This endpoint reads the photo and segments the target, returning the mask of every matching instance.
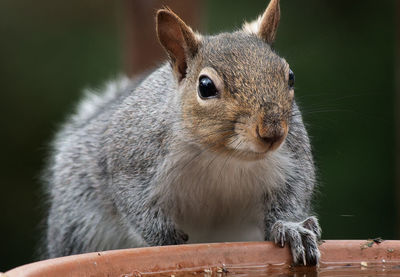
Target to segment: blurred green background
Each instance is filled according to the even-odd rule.
[[[386,239],[399,239],[398,225],[400,216],[396,213],[395,149],[395,0],[335,0],[318,0],[292,1],[282,0],[282,19],[276,43],[276,50],[288,60],[296,76],[296,97],[302,109],[312,141],[319,174],[320,187],[316,199],[316,208],[323,230],[323,239],[357,239],[379,237]],[[121,28],[121,5],[113,1],[102,0],[40,1],[22,1],[2,0],[0,4],[0,109],[2,153],[0,157],[0,272],[33,261],[40,236],[40,224],[44,216],[44,203],[39,178],[48,150],[48,145],[57,129],[80,98],[82,87],[100,87],[105,80],[113,78],[123,71]],[[253,19],[265,9],[268,1],[213,1],[204,1],[205,31],[211,33],[231,30],[240,26],[244,19]]]

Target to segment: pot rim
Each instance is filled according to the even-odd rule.
[[[20,266],[5,273],[6,277],[23,276],[35,277],[40,276],[121,276],[134,273],[152,273],[177,271],[185,269],[197,269],[223,266],[228,265],[278,265],[290,267],[291,263],[291,255],[288,247],[281,248],[271,242],[236,242],[234,243],[212,243],[151,247],[103,251],[69,256],[45,260]],[[383,263],[400,262],[400,240],[381,241],[377,240],[326,240],[320,245],[321,259],[320,264],[351,263]]]

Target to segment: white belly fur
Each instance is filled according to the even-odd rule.
[[[292,167],[292,160],[286,153],[285,145],[262,160],[252,162],[229,159],[210,153],[204,153],[200,155],[187,149],[166,159],[159,177],[163,184],[158,192],[168,207],[167,209],[180,229],[189,235],[189,243],[196,243],[238,241],[263,241],[265,232],[264,216],[265,210],[262,196],[284,184],[286,177],[290,175],[290,171]]]

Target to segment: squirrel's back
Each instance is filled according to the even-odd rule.
[[[131,167],[133,154],[137,156],[136,168],[145,169],[135,174],[142,174],[149,169],[149,159],[154,160],[155,155],[151,153],[159,148],[158,140],[144,138],[150,134],[168,133],[168,126],[163,127],[156,122],[165,116],[164,111],[167,107],[167,100],[175,91],[171,81],[172,75],[169,65],[165,64],[149,75],[135,79],[121,78],[107,83],[103,92],[86,91],[83,101],[78,105],[75,113],[71,116],[57,135],[52,145],[53,152],[43,176],[46,185],[47,197],[51,201],[48,219],[47,241],[52,241],[52,246],[48,248],[44,256],[53,257],[69,253],[76,253],[99,250],[120,248],[126,245],[145,245],[145,243],[121,223],[116,215],[118,212],[110,193],[110,178],[112,173],[110,167],[115,168],[124,164],[122,155],[115,160],[110,153],[125,154]],[[67,245],[76,244],[74,249],[64,249],[62,253],[58,252],[62,245]],[[88,245],[80,246],[77,242],[86,237]],[[124,128],[115,128],[121,124],[126,124],[132,126]],[[95,223],[97,228],[88,228]],[[121,130],[121,137],[116,133]],[[128,149],[115,149],[120,147]],[[69,222],[67,227],[64,222]]]

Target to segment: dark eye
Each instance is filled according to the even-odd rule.
[[[200,97],[200,98],[204,99],[217,97],[218,91],[215,86],[213,82],[208,76],[202,75],[199,79],[198,93]]]
[[[290,89],[292,89],[294,87],[295,81],[295,76],[292,70],[290,69],[289,73],[288,84]]]

